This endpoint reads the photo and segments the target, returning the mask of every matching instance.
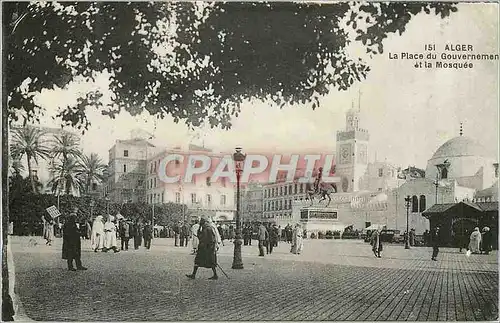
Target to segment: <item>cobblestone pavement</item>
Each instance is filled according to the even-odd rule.
[[[82,272],[68,272],[61,257],[61,242],[58,238],[52,246],[45,246],[40,238],[35,238],[40,243],[34,247],[27,238],[11,237],[10,246],[13,254],[16,277],[16,291],[26,315],[34,320],[53,321],[113,321],[246,320],[300,320],[373,321],[377,320],[442,321],[495,320],[498,314],[498,270],[497,251],[489,255],[473,255],[469,257],[455,249],[442,249],[436,263],[430,260],[431,248],[413,248],[406,251],[402,245],[385,245],[382,259],[375,258],[371,253],[369,245],[359,241],[305,240],[305,249],[302,255],[290,255],[288,244],[282,242],[272,255],[257,258],[257,245],[243,247],[244,270],[231,270],[233,245],[228,241],[219,253],[219,263],[228,275],[229,279],[220,274],[219,281],[209,281],[211,270],[200,268],[196,280],[189,280],[184,275],[192,270],[193,256],[189,254],[190,248],[173,247],[173,239],[155,239],[151,250],[140,249],[117,253],[94,253],[89,250],[88,241],[84,241],[82,260],[89,270]]]

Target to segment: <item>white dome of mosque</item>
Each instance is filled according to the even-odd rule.
[[[472,156],[483,157],[485,154],[485,149],[481,144],[470,138],[465,136],[459,136],[449,140],[439,147],[434,154],[431,159],[442,158],[456,157],[465,156]]]
[[[440,146],[428,161],[425,174],[426,178],[434,180],[439,177],[441,179],[452,179],[456,180],[458,185],[476,189],[482,189],[490,186],[495,178],[494,175],[494,160],[487,153],[484,147],[475,140],[461,134],[460,136],[450,139]],[[438,168],[441,170],[438,176]],[[441,169],[445,166],[445,171]]]

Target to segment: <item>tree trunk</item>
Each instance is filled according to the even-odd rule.
[[[26,156],[28,168],[30,182],[32,187],[33,193],[36,193],[35,181],[34,180],[32,172],[31,160],[31,156],[28,154],[26,154]]]
[[[10,214],[9,213],[9,200],[8,169],[9,161],[8,114],[5,109],[3,114],[2,112],[2,151],[4,152],[2,155],[2,165],[6,166],[2,168],[2,180],[3,184],[2,195],[2,318],[1,316],[2,321],[13,321],[14,312],[14,308],[10,291],[7,256],[8,232]],[[7,108],[7,82],[2,82],[2,90],[4,95],[2,95],[2,106]],[[4,63],[7,57],[8,48],[7,48],[9,41],[4,41],[3,43],[4,47],[2,53]]]

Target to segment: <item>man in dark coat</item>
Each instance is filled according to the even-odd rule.
[[[146,224],[144,227],[143,232],[144,246],[149,250],[151,246],[151,242],[153,235],[153,229],[149,221],[148,220]]]
[[[430,241],[433,248],[433,251],[431,260],[436,261],[437,261],[437,256],[439,252],[440,240],[440,228],[438,225],[436,228],[431,231],[430,238],[431,241]]]
[[[268,254],[272,254],[273,248],[276,247],[277,247],[278,242],[278,238],[279,232],[277,227],[276,224],[274,224],[270,227],[269,234],[269,242],[267,245],[267,252]]]
[[[199,241],[198,247],[196,255],[194,262],[194,266],[192,274],[186,274],[187,278],[195,279],[196,274],[199,267],[207,268],[211,268],[213,272],[213,276],[209,279],[213,280],[217,280],[218,276],[216,271],[217,261],[217,244],[216,235],[213,229],[206,219],[202,218],[200,221],[200,226],[197,234]]]
[[[142,234],[143,232],[142,223],[137,219],[134,226],[134,249],[138,250],[142,243]]]
[[[484,252],[487,256],[492,249],[492,235],[489,227],[485,227],[483,228],[482,239],[482,252]]]
[[[119,228],[121,243],[121,250],[128,250],[130,235],[130,225],[126,219],[122,219],[124,220],[120,221],[120,228]]]
[[[175,247],[178,247],[179,245],[179,239],[181,228],[181,221],[178,222],[180,223],[175,224],[173,228],[174,236],[174,243]]]
[[[81,261],[81,239],[79,230],[76,224],[76,212],[74,212],[69,215],[63,227],[63,238],[62,255],[62,259],[67,260],[68,270],[72,271],[81,270],[86,270],[87,268],[83,267]],[[76,269],[73,266],[73,261],[75,259]]]
[[[188,223],[186,222],[185,224],[184,222],[180,229],[180,246],[188,247],[188,242],[190,234],[190,227]]]

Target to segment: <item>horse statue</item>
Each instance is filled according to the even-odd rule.
[[[310,206],[313,206],[314,198],[318,198],[320,203],[328,198],[328,202],[326,206],[327,208],[331,201],[331,193],[337,193],[337,188],[335,183],[325,183],[321,181],[322,172],[322,168],[319,168],[317,177],[314,184],[308,183],[306,185],[306,190],[308,197],[311,202]]]

